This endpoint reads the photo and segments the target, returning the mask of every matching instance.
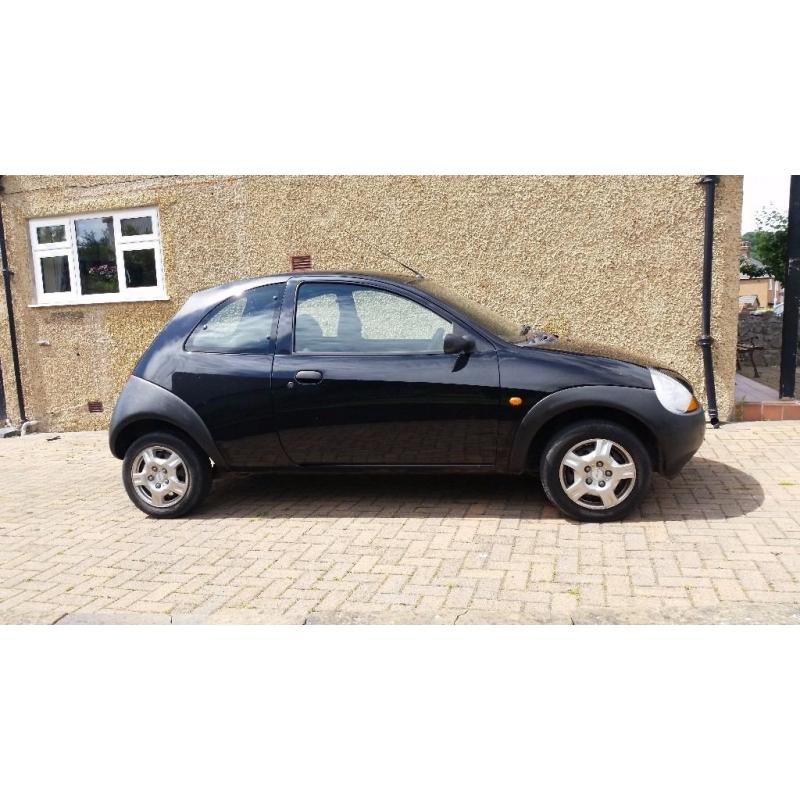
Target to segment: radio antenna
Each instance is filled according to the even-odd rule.
[[[390,253],[384,251],[357,234],[347,228],[344,228],[349,234],[360,241],[367,246],[375,250],[383,256],[393,261],[408,270],[420,279],[424,279],[423,275],[413,267],[401,261]]]

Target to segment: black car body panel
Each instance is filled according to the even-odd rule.
[[[459,365],[457,357],[444,355],[372,356],[367,364],[359,356],[277,354],[272,378],[275,421],[286,454],[295,464],[392,465],[496,465],[499,393],[497,355],[493,352],[473,354]],[[294,378],[301,369],[325,375],[320,383],[303,383]]]
[[[227,466],[232,469],[243,468],[259,469],[287,465],[288,461],[278,439],[274,421],[272,397],[270,390],[273,354],[245,354],[184,353],[173,374],[170,389],[173,393],[195,409],[217,444]]]
[[[500,353],[499,362],[501,384],[509,391],[532,392],[539,398],[566,388],[578,386],[618,386],[653,390],[653,385],[649,370],[642,366],[605,357],[584,355],[565,352],[507,345]]]
[[[535,349],[544,352],[555,352],[598,357],[606,361],[612,360],[620,363],[638,367],[650,367],[669,372],[669,368],[655,360],[641,357],[632,358],[631,354],[620,348],[616,348],[598,343],[566,337],[560,337],[552,341],[548,341],[537,345]]]
[[[653,390],[618,386],[583,386],[559,390],[542,399],[526,412],[515,433],[509,460],[508,472],[518,473],[531,466],[528,462],[529,449],[537,434],[551,421],[568,412],[584,409],[588,418],[599,409],[615,411],[630,417],[649,433],[656,445],[654,456],[654,468],[669,477],[677,473],[693,455],[702,443],[705,429],[704,414],[702,410],[680,415],[666,410],[657,399]]]
[[[654,467],[668,475],[676,473],[701,445],[705,425],[703,411],[673,415],[657,400],[648,366],[621,354],[562,339],[535,345],[508,342],[417,286],[414,276],[327,272],[280,275],[240,281],[195,293],[158,335],[139,361],[114,410],[110,433],[111,452],[121,458],[132,426],[148,419],[170,423],[190,436],[219,467],[242,470],[416,470],[521,472],[531,467],[530,450],[537,436],[562,414],[617,415],[639,424],[653,443]],[[294,352],[295,311],[299,287],[307,283],[369,287],[407,298],[438,315],[475,343],[472,352],[443,353]],[[276,309],[268,340],[258,352],[200,352],[187,345],[208,315],[222,304],[274,286]]]
[[[208,429],[196,411],[176,395],[160,386],[132,375],[126,384],[114,409],[109,427],[109,442],[112,453],[119,458],[123,458],[127,442],[123,435],[126,429],[133,428],[139,423],[153,421],[166,423],[177,428],[193,439],[215,463],[226,464]]]

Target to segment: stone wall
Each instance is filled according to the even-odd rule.
[[[748,313],[739,314],[738,325],[738,340],[740,344],[750,345],[754,343],[766,349],[755,352],[755,361],[758,366],[776,366],[780,364],[781,342],[783,321],[783,317],[777,317],[770,313],[755,315]],[[748,363],[749,355],[742,359],[742,367]],[[800,366],[800,349],[797,355],[797,362]]]

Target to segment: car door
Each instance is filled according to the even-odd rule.
[[[288,283],[281,319],[278,347],[273,364],[272,390],[276,424],[283,447],[293,463],[304,465],[493,466],[496,458],[499,394],[498,362],[494,346],[480,339],[474,352],[467,354],[444,354],[443,341],[445,334],[464,330],[459,323],[442,310],[396,288],[362,281],[293,279]]]
[[[176,356],[177,362],[171,376],[171,390],[189,404],[203,420],[229,466],[255,469],[283,466],[289,463],[281,446],[274,425],[270,386],[276,327],[284,289],[284,284],[267,284],[229,298],[208,312],[188,338]]]

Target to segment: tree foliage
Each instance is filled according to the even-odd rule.
[[[751,245],[750,256],[762,262],[763,268],[757,266],[743,257],[739,260],[742,274],[752,277],[768,276],[783,282],[786,266],[788,262],[788,221],[786,216],[772,206],[761,210],[756,216],[757,229],[744,234],[742,238]]]

